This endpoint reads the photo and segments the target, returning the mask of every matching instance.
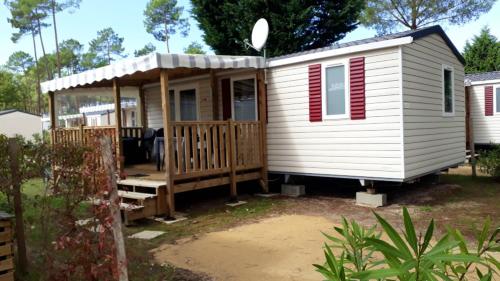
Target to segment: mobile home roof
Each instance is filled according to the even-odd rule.
[[[415,30],[411,30],[380,36],[338,44],[334,44],[330,46],[286,55],[272,58],[268,60],[268,66],[272,67],[302,62],[305,61],[353,53],[403,45],[412,43],[415,40],[433,34],[437,34],[441,36],[447,45],[462,64],[465,64],[465,60],[440,26],[437,25]]]

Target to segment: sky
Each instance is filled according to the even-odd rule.
[[[111,26],[120,36],[124,37],[124,46],[127,54],[133,57],[133,52],[150,42],[154,44],[159,52],[166,52],[165,44],[155,40],[153,36],[146,32],[143,23],[143,11],[148,0],[82,0],[80,8],[71,12],[66,11],[57,15],[57,22],[60,42],[66,39],[73,38],[88,47],[88,42],[95,38],[97,31]],[[493,35],[500,39],[500,2],[498,0],[490,12],[481,16],[478,20],[459,26],[443,26],[447,34],[458,49],[462,51],[466,41],[472,39],[474,35],[477,35],[483,26],[488,25]],[[23,38],[16,44],[12,43],[10,36],[14,31],[6,20],[10,15],[4,4],[0,4],[0,66],[7,61],[9,55],[15,51],[20,50],[33,54],[32,42],[30,37]],[[184,17],[188,17],[190,24],[190,31],[188,37],[183,37],[178,34],[173,36],[170,42],[171,53],[181,53],[192,42],[197,42],[202,44],[207,52],[211,53],[209,47],[204,44],[202,36],[203,32],[199,29],[196,21],[188,16],[191,6],[189,0],[179,0],[178,4],[185,7]],[[348,34],[341,42],[356,40],[375,36],[375,31],[363,27],[359,28]],[[55,49],[53,30],[50,26],[42,31],[46,51],[49,52]],[[38,48],[40,51],[40,44],[37,39]]]

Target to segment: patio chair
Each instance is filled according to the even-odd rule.
[[[151,128],[147,128],[144,133],[144,134],[141,139],[140,146],[142,152],[142,156],[144,157],[145,162],[150,162],[152,161],[154,140],[156,136],[157,132],[153,129]]]

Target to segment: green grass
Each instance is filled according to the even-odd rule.
[[[169,225],[149,220],[139,221],[136,226],[123,228],[126,237],[134,233],[144,230],[160,230],[167,233],[157,238],[149,241],[126,238],[127,257],[129,261],[129,270],[130,280],[170,280],[175,269],[168,265],[159,265],[154,263],[150,250],[164,243],[170,243],[180,238],[223,229],[260,218],[266,214],[283,207],[284,201],[261,198],[247,198],[248,204],[233,208],[221,204],[215,204],[214,208],[206,209],[194,209],[190,211],[188,220]],[[31,262],[30,274],[22,279],[28,281],[40,280],[39,273],[43,269],[43,265],[35,259],[41,258],[36,254],[41,250],[44,234],[40,229],[41,208],[45,190],[45,185],[41,179],[27,181],[22,187],[23,199],[23,210],[28,246]],[[5,195],[0,192],[0,209],[12,212]],[[61,198],[48,197],[50,205],[55,208],[63,207],[64,202]],[[79,217],[86,218],[90,216],[88,212],[88,205],[82,204],[77,212]]]

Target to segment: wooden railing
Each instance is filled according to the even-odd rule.
[[[71,144],[89,144],[94,137],[101,134],[106,136],[110,136],[112,141],[112,145],[116,145],[116,134],[115,136],[116,128],[113,126],[104,126],[88,127],[81,126],[74,128],[58,128],[51,131],[52,135],[52,139],[53,143],[66,145]]]
[[[122,127],[121,130],[121,136],[125,138],[125,137],[142,138],[144,132],[142,127]]]
[[[187,122],[184,121],[180,122],[172,122],[170,127],[173,136],[171,142],[173,155],[175,179],[181,179],[199,176],[207,176],[251,169],[255,169],[261,167],[260,138],[260,123],[257,121],[241,122],[231,121],[205,121]]]

